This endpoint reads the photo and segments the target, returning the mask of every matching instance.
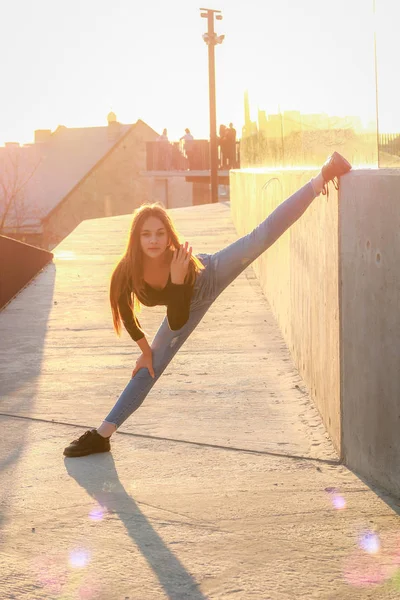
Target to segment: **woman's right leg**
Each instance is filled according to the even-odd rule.
[[[214,254],[211,259],[215,282],[215,293],[216,297],[246,268],[275,242],[294,222],[298,220],[322,189],[323,179],[319,190],[319,181],[312,180],[297,191],[280,205],[262,222],[251,232]]]
[[[189,320],[182,329],[176,332],[170,330],[165,318],[151,345],[153,352],[153,363],[155,378],[151,377],[147,369],[140,369],[129,382],[112,410],[96,431],[104,437],[109,437],[133,412],[137,410],[170,361],[204,315],[214,299],[252,262],[281,236],[286,229],[300,217],[318,193],[318,184],[324,185],[322,180],[310,183],[304,186],[274,210],[272,214],[251,232],[220,251],[212,255],[210,267],[207,274],[202,273],[201,278],[209,281],[202,281],[202,290],[206,301],[190,314]],[[197,296],[201,295],[201,291],[197,290]]]
[[[179,331],[171,331],[165,318],[151,345],[153,353],[153,366],[156,378],[151,377],[147,368],[140,369],[129,382],[115,405],[98,430],[102,436],[105,432],[111,435],[143,402],[147,395],[176,353],[200,321],[216,297],[242,270],[269,246],[303,213],[317,194],[314,186],[310,182],[294,194],[274,211],[271,215],[252,232],[211,257],[209,267],[201,273],[195,288],[188,322]]]
[[[216,298],[239,274],[266,250],[294,223],[300,218],[312,202],[321,192],[326,193],[325,186],[331,181],[349,172],[352,168],[350,163],[338,153],[334,152],[328,159],[317,176],[293,194],[276,208],[269,216],[252,231],[227,247],[212,255],[211,259]],[[339,190],[338,184],[334,186]]]

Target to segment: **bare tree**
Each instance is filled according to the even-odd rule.
[[[6,227],[18,230],[29,220],[42,217],[41,212],[36,202],[28,202],[26,197],[27,185],[34,175],[40,164],[40,160],[35,153],[24,159],[22,153],[32,152],[30,148],[10,147],[6,147],[0,150],[0,234],[5,231]]]

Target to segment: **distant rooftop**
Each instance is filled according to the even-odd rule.
[[[5,224],[5,233],[17,227],[26,232],[41,233],[41,222],[82,179],[136,124],[119,124],[114,113],[109,113],[107,126],[80,128],[69,128],[60,125],[54,132],[47,130],[39,130],[35,132],[35,143],[21,146],[17,143],[8,143],[0,149],[0,184],[19,187],[24,184],[20,199],[24,209],[14,210],[7,216]],[[0,221],[4,208],[5,199],[0,187]]]

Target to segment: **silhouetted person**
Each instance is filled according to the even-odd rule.
[[[227,161],[229,165],[229,168],[236,168],[236,129],[234,128],[232,123],[230,123],[228,128],[226,129],[225,134],[225,138],[226,142],[225,143],[226,149]]]
[[[226,131],[227,129],[225,125],[221,124],[219,128],[219,133],[218,144],[220,148],[220,168],[223,169],[225,168],[227,159],[226,152],[227,148],[226,147]]]
[[[157,141],[162,142],[162,141],[166,142],[170,141],[168,139],[167,129],[165,128],[164,127],[163,132],[157,139]]]
[[[194,145],[194,140],[193,136],[187,127],[185,130],[185,135],[179,139],[184,141],[184,147],[185,153],[188,159],[189,167],[190,170],[194,169],[194,156],[195,152]]]
[[[170,166],[170,152],[171,148],[169,142],[167,133],[167,129],[165,127],[162,134],[157,138],[157,142],[159,143],[157,155],[157,167],[161,170],[168,170]]]

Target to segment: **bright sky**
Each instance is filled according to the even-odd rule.
[[[0,120],[0,144],[9,141],[31,142],[34,129],[54,129],[60,124],[72,127],[105,125],[108,112],[113,109],[121,123],[133,123],[140,117],[158,132],[167,127],[170,139],[178,139],[188,126],[196,137],[208,137],[209,125],[207,47],[202,39],[207,20],[200,18],[201,0],[67,0],[2,0],[2,17],[0,27],[0,50],[2,57],[2,84]],[[223,0],[205,6],[222,10],[224,19],[216,22],[216,32],[226,36],[223,44],[216,47],[217,102],[217,124],[233,121],[240,134],[244,119],[243,92],[248,86],[254,119],[258,107],[274,113],[278,108],[306,112],[325,112],[335,115],[360,115],[365,122],[375,118],[372,0]],[[392,92],[393,71],[386,66],[381,69],[381,81],[385,94],[383,127],[400,129],[399,100]],[[382,41],[382,48],[389,57],[396,47],[395,20],[389,20],[384,27],[392,27],[394,37],[388,45],[389,35]],[[398,0],[376,0],[388,5]]]

